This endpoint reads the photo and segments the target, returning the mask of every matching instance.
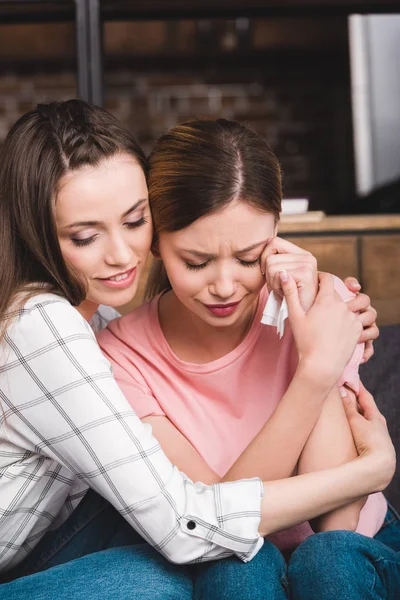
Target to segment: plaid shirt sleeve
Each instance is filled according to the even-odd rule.
[[[56,478],[59,486],[73,487],[76,480],[84,482],[108,500],[147,541],[172,562],[185,563],[213,559],[235,554],[244,561],[249,561],[264,543],[258,532],[263,485],[259,479],[253,479],[208,486],[191,481],[169,462],[151,431],[151,427],[142,423],[135,414],[114,380],[109,363],[102,354],[91,330],[78,312],[66,301],[51,295],[31,299],[5,337],[5,361],[0,368],[0,395],[8,438],[20,452],[22,448],[39,462],[44,459],[52,465],[52,471],[62,467],[64,476]],[[0,539],[3,543],[12,530],[10,519],[15,518],[14,529],[19,526],[19,540],[24,540],[23,522],[31,532],[39,515],[39,510],[32,510],[29,518],[17,523],[18,515],[12,511],[27,484],[26,476],[12,480],[12,493],[2,494],[2,481],[0,477]],[[46,486],[32,457],[30,486],[40,486],[42,510],[50,513],[55,491],[50,486],[46,503]],[[10,550],[19,544],[13,539]]]

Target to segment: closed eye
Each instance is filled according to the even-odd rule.
[[[260,263],[261,257],[258,257],[258,258],[252,261],[245,261],[241,259],[237,259],[239,263],[243,266],[249,267],[253,267],[259,265]]]
[[[186,261],[185,260],[185,265],[188,270],[196,271],[200,270],[204,268],[208,265],[210,261],[205,261],[204,263],[198,264],[193,264]],[[254,267],[260,264],[261,257],[257,257],[255,260],[251,261],[246,261],[241,259],[237,259],[237,260],[242,266],[249,267]]]
[[[134,229],[138,228],[147,223],[147,221],[143,216],[142,218],[136,221],[129,221],[124,224],[130,229]]]
[[[97,235],[84,239],[72,238],[71,239],[72,242],[75,246],[80,247],[87,246],[94,242],[97,236]]]
[[[185,262],[185,267],[189,270],[195,271],[200,270],[204,268],[208,265],[210,261],[207,261],[203,263],[199,264],[193,264],[186,261]]]

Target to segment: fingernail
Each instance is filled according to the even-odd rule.
[[[357,280],[352,280],[351,283],[352,287],[360,289],[361,287],[361,286]]]
[[[280,281],[283,283],[286,283],[288,280],[288,275],[286,271],[287,270],[283,270],[279,272],[280,277]]]
[[[360,361],[360,364],[364,364],[366,361],[367,360],[363,357]]]
[[[347,396],[347,392],[345,388],[344,387],[340,387],[340,394],[342,398],[348,397]]]

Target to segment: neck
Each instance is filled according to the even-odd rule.
[[[164,335],[173,352],[183,361],[197,363],[207,363],[222,357],[235,349],[243,340],[252,324],[257,308],[257,300],[253,303],[238,322],[229,327],[215,327],[205,322],[181,303],[172,290],[161,297],[159,307],[159,314],[160,324]]]
[[[80,304],[80,305],[76,307],[79,313],[89,322],[95,313],[97,309],[99,306],[99,304],[91,302],[90,300],[86,299]]]

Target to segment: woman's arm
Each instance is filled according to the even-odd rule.
[[[257,476],[264,480],[274,480],[291,476],[306,442],[318,419],[325,399],[328,396],[348,361],[360,334],[361,326],[354,315],[349,312],[334,290],[332,277],[328,275],[321,275],[321,287],[315,305],[306,313],[300,305],[296,284],[292,278],[282,283],[288,302],[292,328],[298,343],[300,359],[296,373],[288,389],[269,420],[221,480],[225,481]],[[145,420],[152,425],[154,434],[171,460],[196,480],[205,476],[207,482],[215,482],[216,475],[206,464],[187,440],[166,417],[149,417]],[[326,319],[328,313],[330,318]]]
[[[54,498],[66,497],[75,483],[84,482],[109,501],[144,538],[168,559],[176,563],[213,559],[236,553],[242,560],[249,560],[262,544],[258,532],[262,486],[260,480],[250,480],[208,487],[200,483],[195,485],[170,462],[151,433],[151,428],[142,424],[124,397],[112,375],[110,365],[101,352],[88,325],[70,304],[54,296],[41,301],[37,298],[24,311],[5,337],[1,355],[6,357],[0,368],[0,416],[5,416],[5,423],[0,423],[0,435],[16,446],[16,461],[21,461],[21,451],[30,458],[24,464],[23,477],[3,478],[0,482],[0,511],[3,515],[0,531],[3,541],[11,541],[11,533],[31,525],[31,520],[23,524],[20,517],[31,497],[41,493],[41,510],[54,509]],[[0,552],[12,554],[16,545],[11,543]]]
[[[265,536],[315,518],[328,511],[337,511],[342,507],[358,501],[368,494],[383,490],[390,482],[395,470],[395,452],[388,433],[385,420],[377,408],[371,395],[363,387],[360,393],[360,403],[364,416],[359,413],[350,396],[344,399],[346,424],[348,430],[350,424],[353,443],[358,457],[340,466],[275,481],[264,482],[263,487],[264,492],[261,507],[260,534]],[[186,441],[187,446],[182,447],[189,453],[195,449]],[[164,417],[154,417],[153,419],[164,419]],[[211,478],[215,476],[210,469]],[[164,430],[168,436],[168,429]]]
[[[258,479],[207,486],[194,484],[171,464],[152,435],[150,427],[143,426],[120,391],[110,371],[110,367],[80,315],[66,302],[54,299],[36,303],[22,314],[5,338],[7,361],[2,364],[0,381],[1,401],[6,417],[7,437],[30,453],[30,462],[25,464],[21,490],[10,500],[0,495],[1,509],[11,517],[18,508],[20,493],[26,486],[27,476],[32,486],[49,476],[48,490],[53,494],[56,485],[71,486],[76,478],[81,479],[112,503],[125,519],[168,559],[179,563],[217,558],[236,553],[242,560],[250,560],[261,546],[258,530],[266,533],[287,527],[353,500],[356,495],[364,495],[385,487],[393,473],[392,448],[385,425],[373,414],[370,421],[371,431],[353,416],[358,432],[357,450],[362,457],[335,469],[293,478],[286,482],[273,482],[262,485]],[[329,499],[326,492],[327,472],[335,486]],[[42,485],[41,506],[47,504]]]
[[[344,411],[342,399],[338,389],[333,389],[325,403],[320,416],[302,452],[298,465],[298,474],[313,472],[343,464],[358,456],[351,431]],[[315,531],[322,531],[344,529],[355,531],[358,524],[360,512],[365,502],[366,497],[334,511],[326,513],[313,521],[311,525]]]
[[[190,442],[166,416],[149,416],[142,418],[142,422],[151,425],[153,434],[160,444],[163,450],[173,464],[177,466],[180,471],[184,473],[193,481],[200,481],[208,485],[212,485],[221,481],[221,477],[212,470]]]
[[[379,411],[372,396],[361,384],[358,400],[361,414],[351,394],[342,400],[358,457],[343,465],[325,470],[297,476],[289,479],[264,484],[264,493],[262,517],[260,531],[264,534],[270,534],[304,521],[310,520],[325,512],[330,512],[377,491],[383,491],[390,482],[395,472],[396,464],[395,451],[388,432],[385,418]],[[282,503],[278,506],[278,497]]]

